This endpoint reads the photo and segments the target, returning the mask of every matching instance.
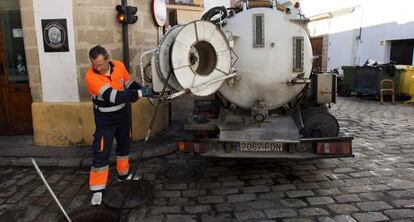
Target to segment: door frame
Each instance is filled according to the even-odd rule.
[[[29,82],[25,83],[9,83],[9,77],[7,67],[5,44],[4,35],[4,24],[0,22],[0,136],[10,135],[33,134],[32,118],[31,107],[32,100]],[[21,107],[10,107],[20,103],[16,103],[16,100],[20,102],[24,100],[24,105]],[[31,110],[26,110],[23,112],[14,112],[23,107]],[[11,98],[12,96],[17,98]],[[14,121],[16,120],[22,120],[20,121]]]
[[[328,40],[329,36],[327,35],[322,35],[318,36],[315,36],[310,38],[312,49],[314,49],[315,45],[311,43],[314,42],[311,40],[321,39],[321,52],[320,57],[318,63],[320,63],[320,71],[327,71],[328,53]],[[314,59],[313,64],[314,65],[316,62]],[[313,55],[314,57],[314,53],[313,51]],[[312,67],[312,68],[313,69],[315,67]]]

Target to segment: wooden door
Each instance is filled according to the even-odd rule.
[[[19,7],[3,7],[0,13],[0,72],[0,135],[32,134],[32,118],[31,107],[32,99],[29,86],[22,32]],[[2,1],[2,3],[7,2],[16,4],[15,1],[10,0]]]
[[[318,37],[314,38],[311,38],[311,43],[313,52],[313,56],[317,58],[313,60],[313,63],[312,70],[317,69],[321,71],[322,69],[323,50],[323,37]]]

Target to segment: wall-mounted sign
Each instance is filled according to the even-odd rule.
[[[67,33],[67,23],[66,19],[41,19],[43,35],[44,48],[45,52],[68,52],[69,50],[68,38]]]
[[[161,27],[165,25],[167,16],[167,10],[165,0],[153,0],[153,15],[156,25],[161,26]]]

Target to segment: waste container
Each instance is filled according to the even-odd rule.
[[[378,95],[379,89],[379,84],[381,72],[379,67],[364,66],[360,67],[358,66],[355,71],[354,84],[354,91],[360,96],[365,95],[370,96],[374,96]]]
[[[412,98],[404,103],[414,103],[414,67],[412,66],[401,65],[396,67],[401,71],[400,84],[399,90],[402,95],[411,97]]]
[[[397,68],[400,72],[401,73],[400,77],[400,81],[399,88],[398,90],[401,95],[406,96],[412,96],[411,87],[412,81],[413,83],[414,67],[412,66],[402,65],[398,65]]]
[[[354,89],[354,79],[356,67],[354,66],[343,66],[341,67],[344,73],[343,78],[343,80],[340,86],[339,85],[337,86],[341,88],[338,90],[338,94],[341,96],[351,96],[351,93]]]
[[[394,86],[396,86],[395,90],[398,91],[398,87],[400,82],[400,70],[396,69],[394,64],[381,64],[383,65],[371,66],[363,66],[361,67],[357,66],[355,70],[354,83],[354,92],[360,95],[377,96],[379,93],[379,84],[381,80],[388,79],[392,80],[394,82]],[[398,95],[398,93],[395,94]]]
[[[406,103],[414,103],[414,75],[411,76],[410,87],[410,93],[411,99],[405,102]]]

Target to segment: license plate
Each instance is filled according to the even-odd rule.
[[[282,143],[266,142],[240,142],[240,151],[255,152],[283,152],[283,145]]]

